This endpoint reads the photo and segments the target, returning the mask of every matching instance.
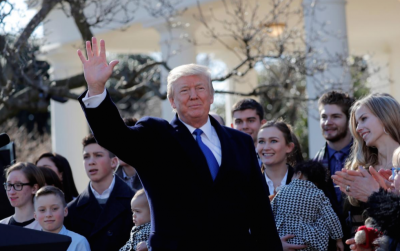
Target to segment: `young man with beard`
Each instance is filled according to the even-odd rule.
[[[320,124],[323,136],[326,140],[325,144],[315,156],[314,160],[320,162],[330,171],[330,175],[333,175],[336,171],[340,171],[344,167],[345,161],[349,155],[351,147],[353,142],[351,134],[348,128],[349,116],[350,109],[355,100],[347,95],[349,94],[337,91],[330,91],[321,96],[318,102],[320,117]],[[343,230],[345,230],[344,221],[345,215],[342,215],[343,209],[343,201],[341,192],[338,186],[337,188],[330,177],[328,181],[329,187],[326,193],[331,202],[332,206],[342,223]],[[336,248],[330,242],[329,249],[330,250]]]

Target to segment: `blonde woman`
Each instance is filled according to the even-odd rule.
[[[351,109],[349,125],[354,141],[351,152],[346,164],[346,168],[341,171],[335,173],[332,178],[336,184],[340,186],[340,190],[348,195],[348,201],[345,202],[344,210],[348,216],[346,221],[354,231],[357,227],[364,224],[363,212],[366,207],[364,203],[367,202],[369,197],[381,187],[386,190],[390,186],[389,177],[391,175],[392,159],[395,149],[400,146],[400,104],[391,96],[387,94],[371,94],[355,103]],[[349,247],[353,250],[358,250],[353,239],[346,242],[348,244],[353,244]],[[368,168],[369,172],[365,169]]]
[[[400,104],[391,96],[387,94],[371,94],[355,103],[351,109],[349,125],[351,133],[354,139],[351,154],[346,164],[346,169],[336,173],[332,177],[340,187],[341,191],[352,197],[353,204],[356,204],[356,200],[366,202],[368,198],[374,191],[378,191],[380,187],[388,188],[384,180],[389,178],[392,165],[392,157],[394,152],[400,145]],[[365,168],[369,169],[369,173]]]

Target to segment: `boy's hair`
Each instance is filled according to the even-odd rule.
[[[318,102],[318,106],[325,105],[336,105],[340,107],[342,112],[346,115],[347,120],[349,120],[350,114],[350,109],[353,104],[355,100],[355,99],[351,97],[346,93],[338,91],[331,91],[325,93],[319,98]]]
[[[42,196],[49,195],[53,194],[54,195],[60,198],[62,203],[63,207],[66,207],[67,205],[65,199],[64,194],[60,189],[53,186],[44,186],[37,191],[34,197],[34,204],[35,204],[37,199]]]
[[[85,147],[88,145],[93,144],[98,144],[96,140],[93,135],[94,134],[91,134],[87,136],[82,140],[82,144],[84,148]],[[109,157],[112,158],[116,157],[117,156],[110,151],[106,149],[109,153]]]
[[[252,99],[248,98],[250,99],[243,99],[234,104],[232,108],[232,117],[234,113],[234,112],[239,111],[247,110],[248,109],[255,110],[260,119],[260,121],[264,119],[264,111],[262,106],[256,100]]]
[[[310,181],[314,183],[318,188],[323,190],[327,186],[328,172],[327,168],[324,167],[321,163],[311,160],[309,161],[305,161],[298,164],[294,167],[294,174],[296,174],[300,172]]]

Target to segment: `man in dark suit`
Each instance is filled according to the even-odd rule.
[[[314,160],[323,164],[328,170],[330,175],[334,175],[336,171],[340,171],[344,166],[345,162],[349,155],[353,141],[348,125],[350,114],[350,109],[355,100],[346,93],[335,91],[330,91],[322,95],[318,101],[320,117],[320,125],[323,137],[326,139],[324,146],[320,149],[314,158]],[[350,237],[352,233],[349,228],[345,223],[345,217],[349,217],[350,221],[352,217],[348,215],[343,215],[343,207],[344,201],[342,193],[338,186],[337,188],[330,177],[328,183],[328,189],[326,192],[333,208],[341,221],[345,237],[343,240]],[[336,250],[336,244],[330,239],[329,250]],[[345,245],[346,250],[349,245]],[[352,214],[354,212],[348,212]]]
[[[213,102],[213,89],[208,68],[197,65],[185,65],[173,69],[168,76],[167,97],[177,114],[170,124],[162,119],[147,117],[143,118],[134,127],[127,127],[124,123],[105,88],[105,84],[118,61],[112,61],[108,66],[105,55],[105,42],[101,40],[99,53],[97,41],[93,37],[92,48],[90,42],[86,42],[88,61],[79,50],[79,56],[84,66],[85,77],[88,84],[88,90],[79,99],[88,121],[98,143],[108,149],[126,162],[135,167],[139,174],[149,200],[152,219],[152,230],[149,242],[151,250],[283,250],[277,233],[268,197],[267,187],[258,165],[253,142],[250,136],[236,130],[221,126],[215,119],[209,116],[210,106]],[[127,148],[121,142],[133,142]]]
[[[74,200],[68,204],[68,215],[64,222],[65,226],[70,230],[83,235],[88,241],[93,251],[100,251],[119,250],[126,242],[129,238],[131,229],[133,225],[130,202],[134,194],[127,184],[117,176],[113,174],[113,168],[115,168],[118,162],[117,157],[106,149],[97,144],[92,134],[83,140],[83,156],[86,173],[90,180],[87,188]]]

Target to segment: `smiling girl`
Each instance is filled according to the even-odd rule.
[[[269,121],[262,126],[258,134],[256,150],[262,162],[262,171],[266,179],[269,190],[269,194],[272,195],[276,194],[277,188],[290,183],[293,175],[293,170],[292,166],[297,165],[295,164],[303,161],[301,149],[296,136],[292,132],[291,126],[285,123],[282,119],[275,120]]]
[[[11,166],[5,170],[5,173],[7,181],[4,183],[4,187],[11,205],[15,208],[15,214],[0,221],[0,223],[5,224],[18,226],[32,229],[41,230],[40,226],[34,218],[34,214],[33,197],[39,188],[45,185],[45,180],[41,171],[33,164],[25,162],[20,162]]]

